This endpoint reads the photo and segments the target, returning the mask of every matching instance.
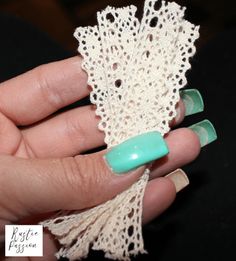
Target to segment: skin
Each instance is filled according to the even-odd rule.
[[[56,113],[59,109],[85,97],[89,94],[90,89],[87,85],[87,75],[81,68],[81,57],[74,57],[69,59],[41,66],[17,77],[0,84],[0,188],[0,239],[4,237],[4,225],[14,223],[22,223],[31,224],[39,220],[42,213],[49,213],[61,209],[65,210],[82,209],[91,207],[106,201],[126,189],[140,177],[145,167],[141,167],[125,175],[117,176],[110,170],[103,158],[106,150],[87,155],[81,153],[103,145],[104,134],[97,129],[99,118],[95,117],[94,106],[88,106],[77,108],[61,113]],[[145,193],[143,205],[143,222],[147,223],[168,208],[174,200],[176,194],[175,187],[171,180],[162,176],[190,162],[196,158],[200,150],[200,145],[197,135],[189,129],[182,128],[170,132],[165,138],[170,150],[169,155],[153,163],[149,182]],[[44,257],[36,260],[55,260],[54,254],[57,249],[56,243],[49,233],[44,233]],[[184,110],[183,102],[178,105],[178,115],[171,124],[176,125],[183,120]],[[24,260],[33,260],[37,258],[20,258]]]

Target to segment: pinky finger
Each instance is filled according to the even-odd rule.
[[[143,225],[149,222],[158,216],[168,208],[172,204],[175,199],[177,192],[181,190],[189,184],[189,180],[185,174],[182,170],[179,169],[175,171],[164,177],[154,179],[149,182],[146,189],[143,202]]]

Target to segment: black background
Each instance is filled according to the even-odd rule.
[[[235,5],[233,1],[188,1],[189,9],[187,14],[188,19],[201,25],[202,36],[198,43],[198,51],[192,60],[192,69],[188,74],[188,88],[197,88],[201,93],[205,102],[205,111],[197,115],[188,116],[180,126],[188,126],[206,118],[212,121],[218,134],[218,140],[202,149],[201,153],[197,160],[184,168],[190,179],[190,186],[183,191],[179,193],[176,200],[169,210],[144,228],[144,235],[145,245],[149,254],[140,256],[132,260],[153,260],[166,261],[175,259],[184,261],[195,260],[207,261],[212,260],[236,260],[235,248],[236,244],[236,191],[235,150],[236,146],[235,137],[235,115],[236,87],[235,62],[236,54]],[[27,22],[21,22],[17,19],[1,14],[0,19],[1,36],[0,45],[0,80],[2,81],[43,63],[68,57],[75,53],[74,49],[69,49],[63,46],[63,42],[57,43],[49,38],[45,33],[40,32]],[[65,11],[71,15],[72,20],[82,24],[87,22],[78,18],[79,4],[84,5],[85,1],[59,1]],[[92,253],[87,260],[103,260],[103,255],[99,253]],[[109,4],[113,1],[101,1],[101,5]],[[93,23],[94,15],[92,15],[88,22]],[[92,1],[87,1],[92,5]]]

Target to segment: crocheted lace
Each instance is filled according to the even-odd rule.
[[[139,134],[151,131],[158,131],[163,135],[169,131],[169,123],[176,115],[175,105],[179,100],[179,91],[186,83],[185,73],[190,67],[189,59],[195,52],[194,41],[199,37],[198,28],[184,19],[185,8],[180,6],[173,2],[146,0],[143,15],[141,22],[135,17],[136,7],[130,6],[123,8],[108,7],[103,11],[97,13],[98,26],[77,28],[74,35],[80,41],[78,50],[84,59],[82,67],[88,74],[88,83],[93,89],[90,96],[92,103],[96,105],[96,114],[100,116],[99,129],[105,132],[105,141],[109,148]],[[140,179],[140,180],[126,191],[107,202],[96,207],[81,213],[75,211],[71,214],[62,211],[59,216],[41,223],[54,234],[62,246],[56,257],[66,257],[70,260],[80,259],[87,256],[90,248],[97,250],[103,250],[108,258],[123,260],[129,260],[130,256],[145,252],[142,235],[142,201],[145,188],[148,181],[148,169]]]

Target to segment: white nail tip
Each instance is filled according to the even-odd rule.
[[[183,170],[182,169],[178,169],[174,171],[167,175],[165,176],[168,178],[174,183],[176,189],[176,193],[180,191],[184,188],[189,185],[189,180],[187,176]]]

